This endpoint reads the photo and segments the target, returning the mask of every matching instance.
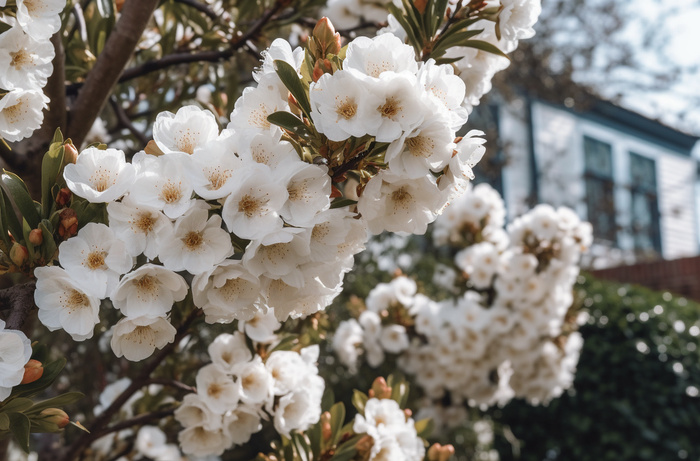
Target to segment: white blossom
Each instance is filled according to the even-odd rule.
[[[113,328],[111,347],[117,358],[122,356],[131,361],[140,361],[151,356],[156,349],[161,349],[166,345],[174,341],[176,330],[164,317],[153,317],[141,316],[139,317],[125,317],[118,321]]]

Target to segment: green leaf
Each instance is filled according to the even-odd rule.
[[[9,430],[10,422],[9,418],[7,414],[3,412],[4,413],[0,413],[0,431],[5,431]]]
[[[22,227],[14,211],[13,205],[8,196],[0,186],[0,195],[2,198],[3,205],[0,209],[0,216],[2,219],[3,232],[9,230],[16,241],[21,241],[23,236]],[[12,245],[7,238],[8,249]]]
[[[114,4],[113,0],[96,0],[97,6],[100,15],[104,18],[108,18],[113,16],[115,8],[114,9]]]
[[[271,353],[275,351],[280,350],[286,351],[291,350],[294,346],[299,336],[293,334],[283,338],[270,352]]]
[[[463,43],[475,36],[479,35],[484,30],[468,30],[449,34],[445,34],[441,40],[440,39],[431,52],[431,57],[436,59],[446,53],[449,48],[456,46],[464,46]]]
[[[289,112],[283,111],[278,111],[268,116],[267,119],[272,124],[279,126],[304,138],[309,138],[310,134],[308,127],[300,119]]]
[[[335,445],[339,440],[342,434],[340,429],[343,427],[345,419],[346,413],[345,406],[341,401],[331,407],[330,411],[331,419],[330,423],[331,427],[331,439]]]
[[[42,254],[44,261],[48,263],[52,260],[54,255],[56,254],[57,248],[54,238],[51,223],[45,219],[39,224],[39,228],[42,232],[43,239],[42,246]]]
[[[33,403],[30,399],[26,398],[14,398],[6,402],[6,404],[2,406],[2,411],[7,413],[14,412],[23,412],[27,410],[32,407]]]
[[[368,400],[368,396],[359,390],[355,389],[353,392],[352,403],[357,410],[360,414],[364,414],[364,409],[366,404]]]
[[[424,439],[429,438],[432,434],[434,430],[435,426],[434,422],[432,418],[427,418],[416,422],[415,424],[415,428],[418,436]]]
[[[84,397],[84,394],[77,392],[69,392],[52,398],[36,403],[26,412],[28,415],[33,414],[37,414],[48,408],[60,408],[78,401],[79,400]]]
[[[42,173],[41,178],[42,200],[42,217],[48,219],[54,207],[54,201],[51,192],[53,186],[57,183],[57,179],[61,173],[65,150],[61,134],[60,127],[54,135],[54,140],[42,160]]]
[[[469,41],[462,43],[461,46],[469,47],[478,49],[487,52],[500,56],[510,59],[506,54],[497,47],[491,43],[479,40],[469,40]]]
[[[9,413],[8,415],[10,423],[10,430],[13,434],[19,445],[26,453],[29,453],[29,444],[30,426],[31,426],[29,418],[25,415],[21,413]]]
[[[307,90],[298,75],[295,69],[288,63],[282,60],[275,60],[274,63],[276,72],[287,88],[297,101],[301,109],[306,116],[310,118],[311,109]]]
[[[311,449],[304,435],[294,432],[291,435],[291,439],[293,443],[299,459],[302,461],[309,461]]]
[[[335,401],[335,396],[333,390],[330,386],[326,386],[322,397],[322,401],[321,405],[322,411],[329,411],[332,406],[334,405]]]
[[[24,182],[18,176],[13,173],[3,170],[1,178],[2,184],[7,194],[11,197],[19,211],[26,220],[32,229],[36,228],[41,218]],[[20,240],[22,234],[20,232]]]
[[[423,47],[422,42],[419,38],[419,34],[414,30],[414,26],[406,17],[403,10],[395,5],[390,3],[387,7],[389,11],[397,20],[403,29],[406,31],[409,43],[413,46],[417,56],[421,53]]]

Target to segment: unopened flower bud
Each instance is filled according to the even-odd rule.
[[[288,95],[288,103],[290,110],[294,115],[301,116],[302,112],[297,100],[296,99],[290,92]]]
[[[20,384],[28,384],[36,381],[42,377],[44,371],[42,363],[37,360],[30,359],[24,368],[24,373],[23,378]]]
[[[163,151],[162,151],[154,140],[150,140],[144,149],[145,153],[151,155],[156,156],[160,156],[164,155]]]
[[[391,398],[392,388],[388,386],[386,381],[383,377],[379,377],[374,380],[370,391],[376,399],[386,399]]]
[[[62,210],[59,216],[60,221],[59,222],[58,232],[60,237],[65,240],[77,234],[78,228],[78,221],[76,211],[70,208],[65,208],[67,209]]]
[[[19,267],[25,264],[29,256],[27,248],[19,243],[15,242],[12,246],[10,250],[10,258],[13,264]]]
[[[367,435],[363,437],[356,443],[355,448],[360,456],[360,459],[368,459],[374,444],[374,440],[371,436]]]
[[[331,416],[330,412],[326,411],[321,416],[321,427],[323,440],[328,441],[332,438],[331,422]]]
[[[455,448],[451,445],[447,445],[443,446],[438,443],[434,443],[429,449],[427,455],[429,461],[447,461],[455,452]]]
[[[63,188],[58,191],[56,198],[56,203],[59,207],[63,207],[67,206],[70,202],[72,195],[71,190],[67,188]]]
[[[414,0],[413,3],[417,10],[422,14],[424,13],[427,5],[427,0]]]
[[[341,48],[340,35],[335,30],[331,22],[327,17],[322,17],[317,23],[313,30],[313,34],[320,46],[324,58],[326,54],[338,54]]]
[[[63,410],[56,408],[49,408],[40,412],[39,416],[43,418],[44,421],[55,424],[60,429],[61,429],[68,425],[70,421],[69,416]]]
[[[313,81],[316,82],[326,73],[332,73],[332,66],[331,62],[327,59],[318,59],[314,65],[312,77]]]
[[[28,238],[29,241],[32,245],[37,246],[41,245],[43,242],[43,232],[39,229],[34,229],[30,231]]]
[[[64,144],[64,154],[63,163],[64,165],[71,164],[76,164],[77,160],[79,154],[77,148],[71,143],[69,142]]]

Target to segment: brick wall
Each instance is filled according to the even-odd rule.
[[[593,275],[601,279],[641,285],[659,291],[669,291],[700,302],[700,256],[692,257],[673,260],[663,260],[626,266],[621,266],[607,269],[592,271]]]

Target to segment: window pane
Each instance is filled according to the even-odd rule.
[[[585,166],[586,172],[595,174],[595,175],[612,179],[613,175],[612,162],[612,150],[609,144],[599,141],[589,137],[584,137]]]
[[[653,250],[661,253],[660,227],[656,184],[656,169],[654,160],[631,152],[630,159],[632,214],[632,232],[636,250]]]
[[[592,224],[594,232],[594,237],[616,242],[616,234],[617,230],[614,197],[614,188],[612,162],[612,147],[608,144],[589,137],[584,137],[586,200],[588,212],[588,219]]]

